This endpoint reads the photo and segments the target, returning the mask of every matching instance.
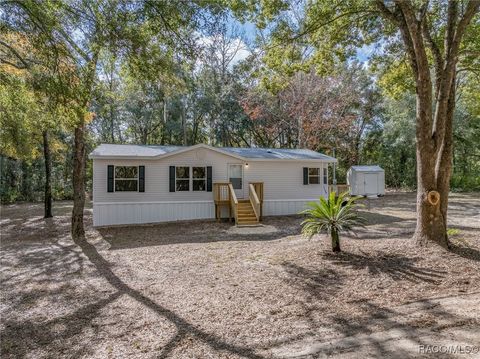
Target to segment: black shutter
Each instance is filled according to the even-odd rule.
[[[207,166],[207,192],[212,192],[212,168],[211,166]]]
[[[139,192],[145,192],[145,166],[139,166]]]
[[[170,166],[169,169],[169,191],[171,192],[175,192],[175,166]]]
[[[308,169],[309,168],[305,167],[303,169],[303,183],[304,185],[308,185],[309,184],[308,179]]]
[[[114,166],[112,165],[108,165],[107,168],[107,192],[114,192]]]

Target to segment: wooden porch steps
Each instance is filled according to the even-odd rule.
[[[259,222],[256,217],[255,214],[254,210],[249,200],[239,200],[238,203],[238,214],[237,225],[241,226],[250,225],[257,225],[260,223]]]

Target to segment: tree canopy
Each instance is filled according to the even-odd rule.
[[[385,167],[387,186],[418,189],[419,218],[435,217],[446,231],[446,198],[436,210],[424,205],[427,194],[436,190],[444,199],[450,188],[461,190],[480,190],[480,105],[480,34],[479,1],[360,1],[313,1],[261,0],[208,1],[50,0],[12,0],[2,3],[0,50],[0,132],[2,164],[1,201],[32,200],[42,196],[38,182],[48,181],[48,163],[52,162],[52,192],[54,198],[75,198],[74,233],[82,234],[83,193],[90,188],[91,167],[84,154],[98,143],[185,144],[208,143],[215,146],[305,147],[330,154],[335,150],[339,161],[339,180],[343,181],[346,170],[353,164],[376,163]],[[256,37],[248,39],[242,29],[242,20],[256,24]],[[419,220],[418,238],[426,238],[425,231],[441,233]]]

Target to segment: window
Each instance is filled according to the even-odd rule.
[[[192,167],[192,179],[193,191],[205,191],[206,189],[206,168],[204,167]]]
[[[138,191],[138,167],[134,166],[115,166],[115,192],[128,191]]]
[[[230,165],[229,168],[229,181],[231,182],[234,189],[242,189],[242,165]]]
[[[320,169],[318,168],[309,168],[308,171],[308,183],[311,184],[320,184]]]
[[[323,182],[324,184],[328,184],[328,171],[327,167],[324,167],[323,170]]]
[[[190,168],[188,167],[177,167],[175,168],[176,172],[176,191],[189,191],[190,189],[189,183],[190,181]]]

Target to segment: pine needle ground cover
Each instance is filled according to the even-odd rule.
[[[226,223],[196,222],[95,229],[91,225],[91,209],[86,210],[88,243],[78,247],[69,236],[71,202],[55,202],[53,219],[42,219],[42,204],[23,204],[2,206],[1,283],[1,350],[2,358],[81,357],[170,357],[261,358],[318,355],[346,357],[402,355],[406,357],[418,355],[419,344],[451,343],[478,344],[480,294],[480,196],[476,194],[452,194],[449,213],[450,234],[455,247],[451,252],[433,247],[434,254],[424,255],[409,241],[415,228],[415,193],[390,193],[383,198],[367,201],[361,211],[368,224],[355,235],[345,234],[342,238],[342,253],[332,253],[330,240],[325,234],[308,239],[301,235],[301,216],[265,218],[264,227],[240,229]]]

